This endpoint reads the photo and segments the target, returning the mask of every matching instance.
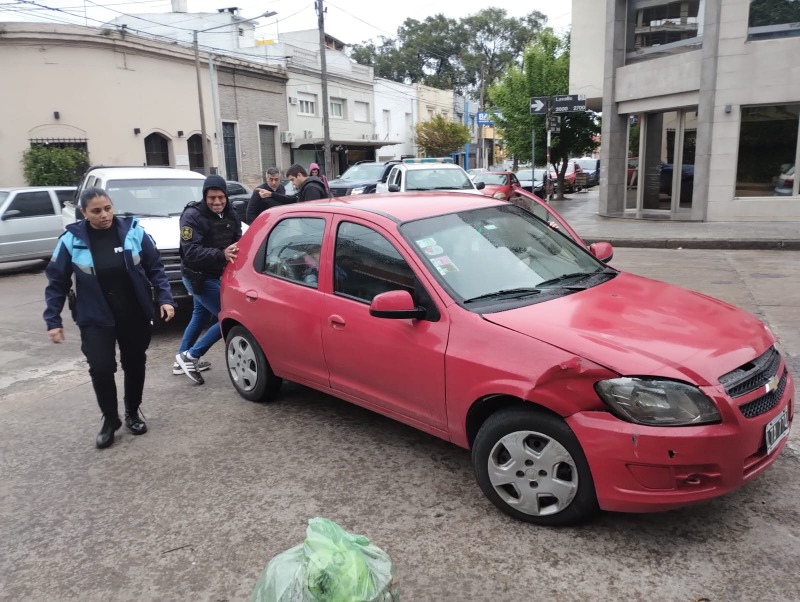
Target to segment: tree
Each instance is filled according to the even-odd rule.
[[[530,97],[568,94],[569,76],[569,36],[559,37],[549,28],[542,31],[531,46],[524,52],[523,67],[509,67],[498,83],[489,89],[489,98],[503,118],[496,117],[497,128],[503,135],[510,153],[523,160],[530,159],[539,164],[545,163],[546,145],[546,120],[544,116],[530,115]],[[599,116],[590,111],[565,114],[561,116],[561,133],[552,135],[551,148],[551,163],[555,167],[560,163],[558,174],[558,198],[563,199],[563,179],[570,156],[589,154],[596,146],[596,139],[600,132]],[[531,145],[532,131],[536,138],[536,158],[531,158]]]
[[[89,165],[89,157],[86,151],[72,147],[65,147],[38,145],[32,147],[25,152],[22,159],[24,176],[30,186],[75,186]]]
[[[451,121],[440,115],[435,115],[432,120],[420,123],[416,127],[416,143],[424,152],[428,156],[439,157],[448,156],[470,141],[471,137],[469,129],[463,124]]]

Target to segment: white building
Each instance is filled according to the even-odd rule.
[[[416,148],[413,142],[415,133],[414,128],[417,121],[416,113],[417,105],[416,87],[376,77],[374,81],[374,91],[376,122],[376,133],[379,140],[384,141],[402,141],[401,143],[382,147],[378,150],[377,160],[384,161],[416,156]]]
[[[795,171],[800,159],[800,49],[800,2],[792,0],[573,0],[570,93],[587,94],[589,107],[602,110],[600,214],[625,217],[720,221],[800,220],[800,199]]]

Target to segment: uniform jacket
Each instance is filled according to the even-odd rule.
[[[180,218],[180,250],[182,259],[185,266],[210,278],[220,278],[227,263],[224,253],[224,249],[240,239],[242,234],[241,224],[229,201],[219,216],[209,209],[205,202],[195,202],[187,205]]]
[[[301,186],[298,192],[297,197],[300,202],[329,198],[329,194],[323,181],[319,178],[315,176],[309,176]]]
[[[253,192],[247,207],[245,221],[247,224],[251,224],[262,212],[271,207],[298,202],[296,196],[286,195],[285,187],[281,183],[274,192],[266,182],[256,188]],[[261,198],[258,192],[258,188],[272,191],[273,195],[265,199]]]
[[[58,241],[50,262],[45,271],[48,281],[45,293],[46,307],[44,317],[48,330],[62,327],[61,314],[74,273],[77,298],[75,320],[78,326],[92,325],[113,326],[115,321],[95,272],[88,234],[89,224],[85,219],[68,225]],[[154,313],[154,296],[158,305],[175,304],[159,251],[152,239],[139,224],[138,218],[115,216],[111,228],[116,228],[122,243],[125,262],[138,301],[147,317],[152,320]]]

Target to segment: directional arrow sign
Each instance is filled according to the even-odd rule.
[[[585,95],[565,95],[561,96],[553,96],[553,112],[557,114],[561,113],[585,111],[586,109],[586,99]]]
[[[544,114],[547,112],[547,108],[549,97],[532,97],[530,100],[530,114]]]

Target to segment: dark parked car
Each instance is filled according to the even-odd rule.
[[[252,190],[239,182],[235,181],[226,181],[227,186],[228,198],[241,221],[244,222],[248,203],[252,194]]]
[[[590,188],[599,185],[600,163],[600,159],[588,158],[583,158],[575,160],[575,161],[581,168],[586,175],[586,188]]]
[[[390,170],[393,165],[400,163],[399,159],[386,162],[360,162],[350,167],[339,178],[329,182],[330,191],[333,197],[375,193],[378,182],[385,182]]]
[[[683,164],[682,168],[680,194],[680,202],[690,202],[692,198],[693,190],[694,165]],[[671,196],[673,187],[673,173],[674,169],[672,164],[660,163],[660,187],[659,192]]]

